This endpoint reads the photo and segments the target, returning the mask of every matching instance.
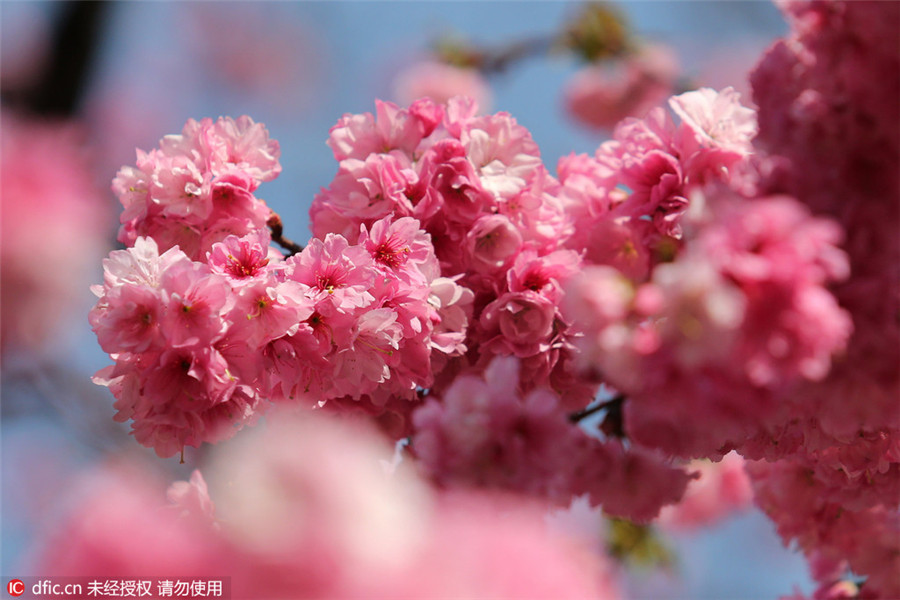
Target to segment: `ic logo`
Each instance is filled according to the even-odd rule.
[[[22,580],[17,579],[13,579],[8,582],[7,589],[9,594],[16,597],[20,596],[25,592],[25,586]]]

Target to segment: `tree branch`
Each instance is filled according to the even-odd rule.
[[[283,248],[288,251],[287,256],[292,256],[301,252],[304,247],[283,236],[283,225],[280,216],[273,211],[267,221],[267,226],[270,228],[272,241],[279,245]]]
[[[609,399],[573,413],[569,416],[569,420],[573,423],[577,423],[602,410],[606,410],[608,415],[614,411],[620,411],[622,404],[626,398],[624,394],[619,394]]]
[[[91,1],[64,2],[59,5],[59,16],[53,34],[52,47],[44,70],[34,87],[18,97],[6,98],[14,102],[19,101],[29,110],[40,115],[55,116],[70,116],[76,112],[86,89],[100,38],[100,32],[111,3]]]

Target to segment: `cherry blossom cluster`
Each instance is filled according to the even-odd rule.
[[[755,112],[740,105],[736,92],[704,89],[671,99],[672,114],[657,108],[645,120],[626,120],[594,156],[571,156],[560,161],[559,182],[531,159],[539,157],[526,131],[504,114],[475,118],[461,98],[441,107],[424,99],[406,109],[378,102],[376,115],[347,115],[333,128],[329,142],[340,164],[335,180],[316,199],[312,209],[313,229],[320,237],[330,228],[349,232],[384,214],[416,215],[431,234],[442,269],[474,292],[472,323],[465,336],[468,353],[439,374],[424,406],[413,415],[412,451],[438,482],[512,489],[564,503],[584,493],[610,513],[645,521],[682,495],[689,475],[661,460],[665,455],[718,457],[758,432],[762,420],[778,406],[768,387],[821,376],[846,339],[851,325],[822,286],[847,273],[844,257],[835,247],[840,233],[831,222],[815,220],[790,198],[748,202],[737,194],[748,186]],[[590,403],[601,381],[630,394],[625,407],[627,431],[615,424],[622,416],[606,410],[608,438],[589,437],[565,417]],[[610,492],[617,468],[633,460],[627,471],[655,472],[656,488],[619,503]],[[449,160],[454,167],[438,166],[437,148],[459,147]],[[833,325],[828,336],[809,335],[821,317]],[[641,443],[623,454],[616,436]],[[697,410],[703,417],[684,425],[684,411]],[[701,198],[691,220],[685,217],[692,199]],[[769,324],[764,313],[776,309],[784,314]],[[448,190],[441,175],[449,170],[456,173]],[[435,118],[423,127],[423,110]]]
[[[192,261],[178,246],[160,254],[153,238],[139,237],[132,248],[114,252],[104,262],[104,285],[92,288],[99,299],[89,318],[102,348],[115,360],[115,364],[96,373],[95,382],[109,387],[116,398],[117,422],[133,421],[133,433],[141,444],[154,448],[160,456],[167,457],[181,452],[186,445],[197,446],[203,441],[214,442],[229,437],[244,423],[253,419],[259,397],[233,375],[234,368],[222,352],[227,344],[225,336],[237,316],[235,299],[227,279],[206,265]]]
[[[213,245],[205,262],[193,261],[176,246],[160,254],[154,239],[139,237],[132,248],[115,252],[104,262],[104,285],[93,288],[99,299],[89,318],[102,347],[116,362],[96,375],[95,382],[109,386],[116,397],[117,421],[132,420],[135,438],[164,456],[173,456],[185,447],[225,439],[246,423],[252,422],[268,400],[312,407],[343,397],[379,404],[417,399],[416,390],[432,382],[431,355],[452,355],[464,350],[465,296],[453,281],[441,278],[429,239],[414,219],[385,217],[360,233],[358,243],[351,245],[342,236],[330,234],[287,259],[271,247],[266,229],[240,237],[232,235]]]
[[[715,458],[735,448],[748,458],[766,458],[751,469],[758,504],[775,520],[786,543],[795,540],[812,560],[825,555],[837,568],[814,573],[826,593],[845,593],[846,568],[868,579],[851,597],[895,597],[898,550],[896,512],[900,499],[898,372],[900,340],[896,323],[898,288],[897,194],[898,130],[897,32],[876,24],[897,8],[872,4],[797,2],[785,7],[794,20],[794,39],[774,46],[754,75],[762,134],[754,140],[756,152],[723,165],[729,170],[680,177],[691,169],[671,136],[679,166],[627,184],[632,197],[650,182],[650,198],[657,198],[654,217],[635,222],[643,236],[629,235],[616,253],[587,268],[568,290],[575,321],[585,324],[581,360],[629,397],[623,415],[629,439],[674,455]],[[581,157],[571,181],[560,166],[562,184],[597,199],[624,173],[607,159],[623,143],[639,149],[649,139],[657,151],[661,132],[662,113],[651,111],[642,124],[625,120],[595,157]],[[614,196],[577,221],[627,205]],[[729,133],[706,122],[707,143],[727,141]],[[674,100],[669,104],[682,123],[701,123]],[[855,77],[863,66],[873,72],[893,72],[885,80]],[[692,179],[704,185],[679,194],[665,190],[690,188]],[[588,240],[603,231],[592,225],[583,234]],[[790,491],[789,471],[804,490]],[[882,101],[886,90],[893,101],[890,111]]]
[[[153,237],[162,251],[177,246],[193,260],[202,260],[213,245],[229,235],[241,236],[265,227],[270,214],[268,207],[253,194],[261,182],[273,180],[281,171],[279,144],[270,139],[264,126],[245,116],[235,120],[228,117],[187,121],[180,135],[168,135],[160,141],[159,147],[148,152],[138,150],[136,165],[123,167],[113,180],[113,190],[123,206],[118,240],[128,246],[134,245],[138,237]]]
[[[626,119],[615,128],[612,139],[600,145],[593,155],[570,155],[559,160],[557,168],[562,186],[559,195],[576,228],[568,245],[584,251],[587,262],[613,266],[635,281],[643,281],[655,265],[672,259],[677,250],[682,233],[681,221],[693,193],[717,182],[728,182],[737,176],[752,150],[751,142],[756,132],[756,119],[754,111],[741,105],[739,95],[730,87],[719,92],[705,88],[669,99],[670,112],[661,107],[651,110],[644,119]]]
[[[582,260],[577,252],[561,247],[573,228],[560,201],[553,193],[558,184],[542,165],[538,148],[527,129],[506,113],[478,116],[473,101],[458,96],[442,106],[424,98],[404,109],[388,102],[376,102],[376,114],[346,115],[332,128],[328,143],[340,165],[332,183],[316,197],[311,208],[312,230],[317,238],[334,231],[353,241],[359,228],[388,215],[416,218],[430,235],[443,277],[451,277],[473,294],[473,318],[466,344],[470,357],[484,369],[494,356],[513,355],[522,360],[529,375],[520,382],[529,389],[546,386],[568,391],[566,404],[578,408],[590,401],[597,387],[576,380],[571,367],[575,331],[561,314],[562,282],[578,270]],[[450,376],[462,368],[459,361],[447,368]]]

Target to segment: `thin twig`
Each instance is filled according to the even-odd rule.
[[[272,241],[276,243],[289,252],[286,256],[292,256],[301,252],[304,247],[283,236],[283,225],[280,216],[273,211],[267,221],[267,226],[270,228]]]
[[[626,396],[622,394],[619,394],[610,399],[604,401],[576,412],[569,415],[570,422],[577,423],[593,414],[603,410],[611,411],[619,407],[625,400]]]
[[[486,50],[481,53],[481,61],[478,67],[482,72],[487,74],[505,71],[511,64],[527,58],[546,54],[556,41],[554,37],[538,37],[520,41],[498,50]]]

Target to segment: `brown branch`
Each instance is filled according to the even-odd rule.
[[[504,72],[511,64],[533,56],[540,56],[545,54],[554,46],[555,38],[546,37],[529,39],[514,43],[505,48],[493,51],[486,50],[482,53],[479,68],[485,74]]]
[[[541,36],[522,40],[500,46],[490,47],[482,47],[469,42],[448,37],[439,40],[433,45],[433,50],[439,59],[443,62],[457,67],[477,69],[486,75],[503,72],[514,63],[532,57],[544,55],[556,45],[556,38],[548,36]]]
[[[605,409],[608,415],[616,411],[621,411],[621,406],[626,399],[626,395],[620,394],[610,399],[604,401],[576,412],[569,415],[569,421],[573,423],[577,423],[588,417]]]
[[[267,221],[267,225],[271,232],[272,241],[279,245],[283,248],[288,251],[287,256],[292,256],[301,252],[304,247],[283,236],[283,225],[280,216],[273,211]]]
[[[58,4],[58,19],[55,23],[48,58],[37,81],[27,89],[3,89],[2,94],[4,102],[23,110],[42,116],[69,117],[76,113],[88,88],[102,34],[112,3],[91,1],[73,1]]]
[[[595,62],[617,59],[634,50],[635,43],[624,15],[613,4],[605,2],[588,2],[563,25],[561,32],[528,38],[498,46],[488,47],[449,37],[438,40],[434,46],[434,52],[441,61],[459,67],[477,69],[486,75],[503,72],[512,65],[525,59],[546,55],[555,51],[567,51],[589,62]]]

